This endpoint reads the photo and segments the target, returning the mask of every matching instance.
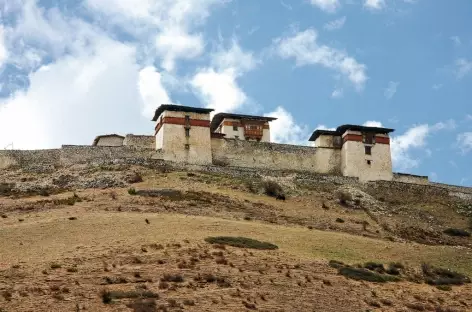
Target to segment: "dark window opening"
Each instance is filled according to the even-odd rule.
[[[235,139],[239,139],[239,136],[235,136]]]
[[[190,146],[189,144],[185,144],[185,149],[189,150]]]
[[[363,140],[365,144],[374,144],[374,142],[375,134],[373,133],[365,133],[363,137]]]
[[[190,136],[190,130],[191,129],[187,128],[185,130],[185,136],[188,137]]]
[[[367,164],[370,165],[371,165],[371,160],[367,160]]]
[[[365,154],[368,155],[372,155],[372,147],[370,146],[365,146]]]
[[[239,130],[239,126],[237,122],[233,122],[233,131],[238,131]]]
[[[191,116],[187,115],[186,114],[185,119],[186,124],[188,124],[190,121],[190,117]]]

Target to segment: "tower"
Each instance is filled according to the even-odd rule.
[[[344,176],[358,177],[361,181],[376,180],[393,180],[391,153],[389,133],[393,132],[393,129],[374,127],[369,127],[354,125],[342,125],[335,131],[342,134],[341,163],[341,171]]]
[[[164,104],[156,109],[153,121],[157,122],[155,127],[156,145],[156,149],[162,151],[165,160],[195,164],[212,164],[210,125],[210,114],[214,109],[198,108],[178,105]]]

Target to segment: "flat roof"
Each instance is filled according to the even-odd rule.
[[[340,136],[346,132],[348,130],[358,131],[363,132],[375,133],[386,134],[390,133],[394,131],[394,129],[379,127],[370,127],[357,125],[353,125],[345,124],[347,125],[342,125],[336,128],[336,130],[315,130],[311,136],[309,140],[310,141],[315,141],[319,136],[324,135]]]
[[[104,135],[100,135],[96,137],[95,138],[92,144],[93,145],[95,146],[101,138],[108,137],[118,137],[123,139],[126,137],[116,134],[106,134]]]
[[[228,118],[235,119],[246,119],[251,120],[266,121],[268,122],[276,120],[278,118],[261,116],[247,115],[242,114],[226,113],[217,113],[213,118],[211,122],[210,128],[211,132],[214,132],[218,127],[224,119]]]
[[[157,121],[158,117],[165,111],[190,112],[193,113],[201,113],[203,114],[212,112],[214,109],[195,107],[186,106],[171,104],[161,104],[156,110],[153,118],[152,121]]]

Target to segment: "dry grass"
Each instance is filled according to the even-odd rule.
[[[73,311],[76,304],[90,311],[172,311],[178,309],[194,311],[246,311],[253,308],[263,311],[366,311],[370,303],[381,304],[385,310],[399,309],[414,301],[413,294],[434,302],[433,306],[448,309],[464,310],[472,306],[472,298],[467,298],[472,289],[470,284],[448,288],[406,282],[378,284],[347,279],[326,264],[328,259],[338,259],[346,263],[385,263],[383,270],[390,274],[402,269],[400,262],[407,268],[417,267],[428,260],[433,265],[472,275],[472,255],[468,249],[459,250],[452,246],[439,246],[390,241],[383,238],[393,234],[386,232],[361,209],[356,210],[342,207],[334,194],[337,186],[326,184],[304,189],[291,189],[290,198],[284,203],[270,197],[249,192],[243,180],[216,175],[139,170],[144,179],[135,186],[140,190],[173,189],[181,191],[180,199],[146,196],[129,196],[128,188],[103,190],[84,190],[79,193],[83,201],[75,201],[73,206],[54,207],[54,199],[71,198],[70,194],[52,195],[47,199],[36,197],[16,199],[0,197],[0,212],[9,216],[1,219],[0,244],[0,283],[3,287],[0,305],[10,311]],[[205,237],[244,237],[276,245],[278,249],[258,250],[206,243]],[[464,228],[461,220],[449,211],[450,225],[439,208],[443,204],[438,201],[427,204],[445,227]],[[386,189],[383,203],[399,209],[387,222],[390,227],[405,218],[402,205],[394,203]],[[111,304],[103,304],[101,290],[111,293]],[[160,300],[146,299],[145,291],[160,295]],[[59,263],[63,268],[50,269],[52,263]],[[73,223],[66,220],[72,216],[77,218]],[[425,205],[418,204],[419,209],[427,210]],[[362,206],[369,204],[363,198]],[[242,220],[249,215],[252,220]],[[12,270],[20,262],[20,267]]]

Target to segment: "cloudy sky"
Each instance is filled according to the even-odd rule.
[[[273,125],[273,139],[279,143],[305,144],[315,128],[332,128],[345,123],[377,125],[394,128],[392,148],[395,171],[426,175],[435,181],[472,186],[472,20],[472,3],[468,0],[444,1],[418,0],[45,0],[0,0],[0,148],[31,149],[59,147],[63,144],[90,144],[97,133],[152,134],[154,125],[151,121],[153,111],[162,102],[214,108],[218,111],[268,115],[280,118]]]

